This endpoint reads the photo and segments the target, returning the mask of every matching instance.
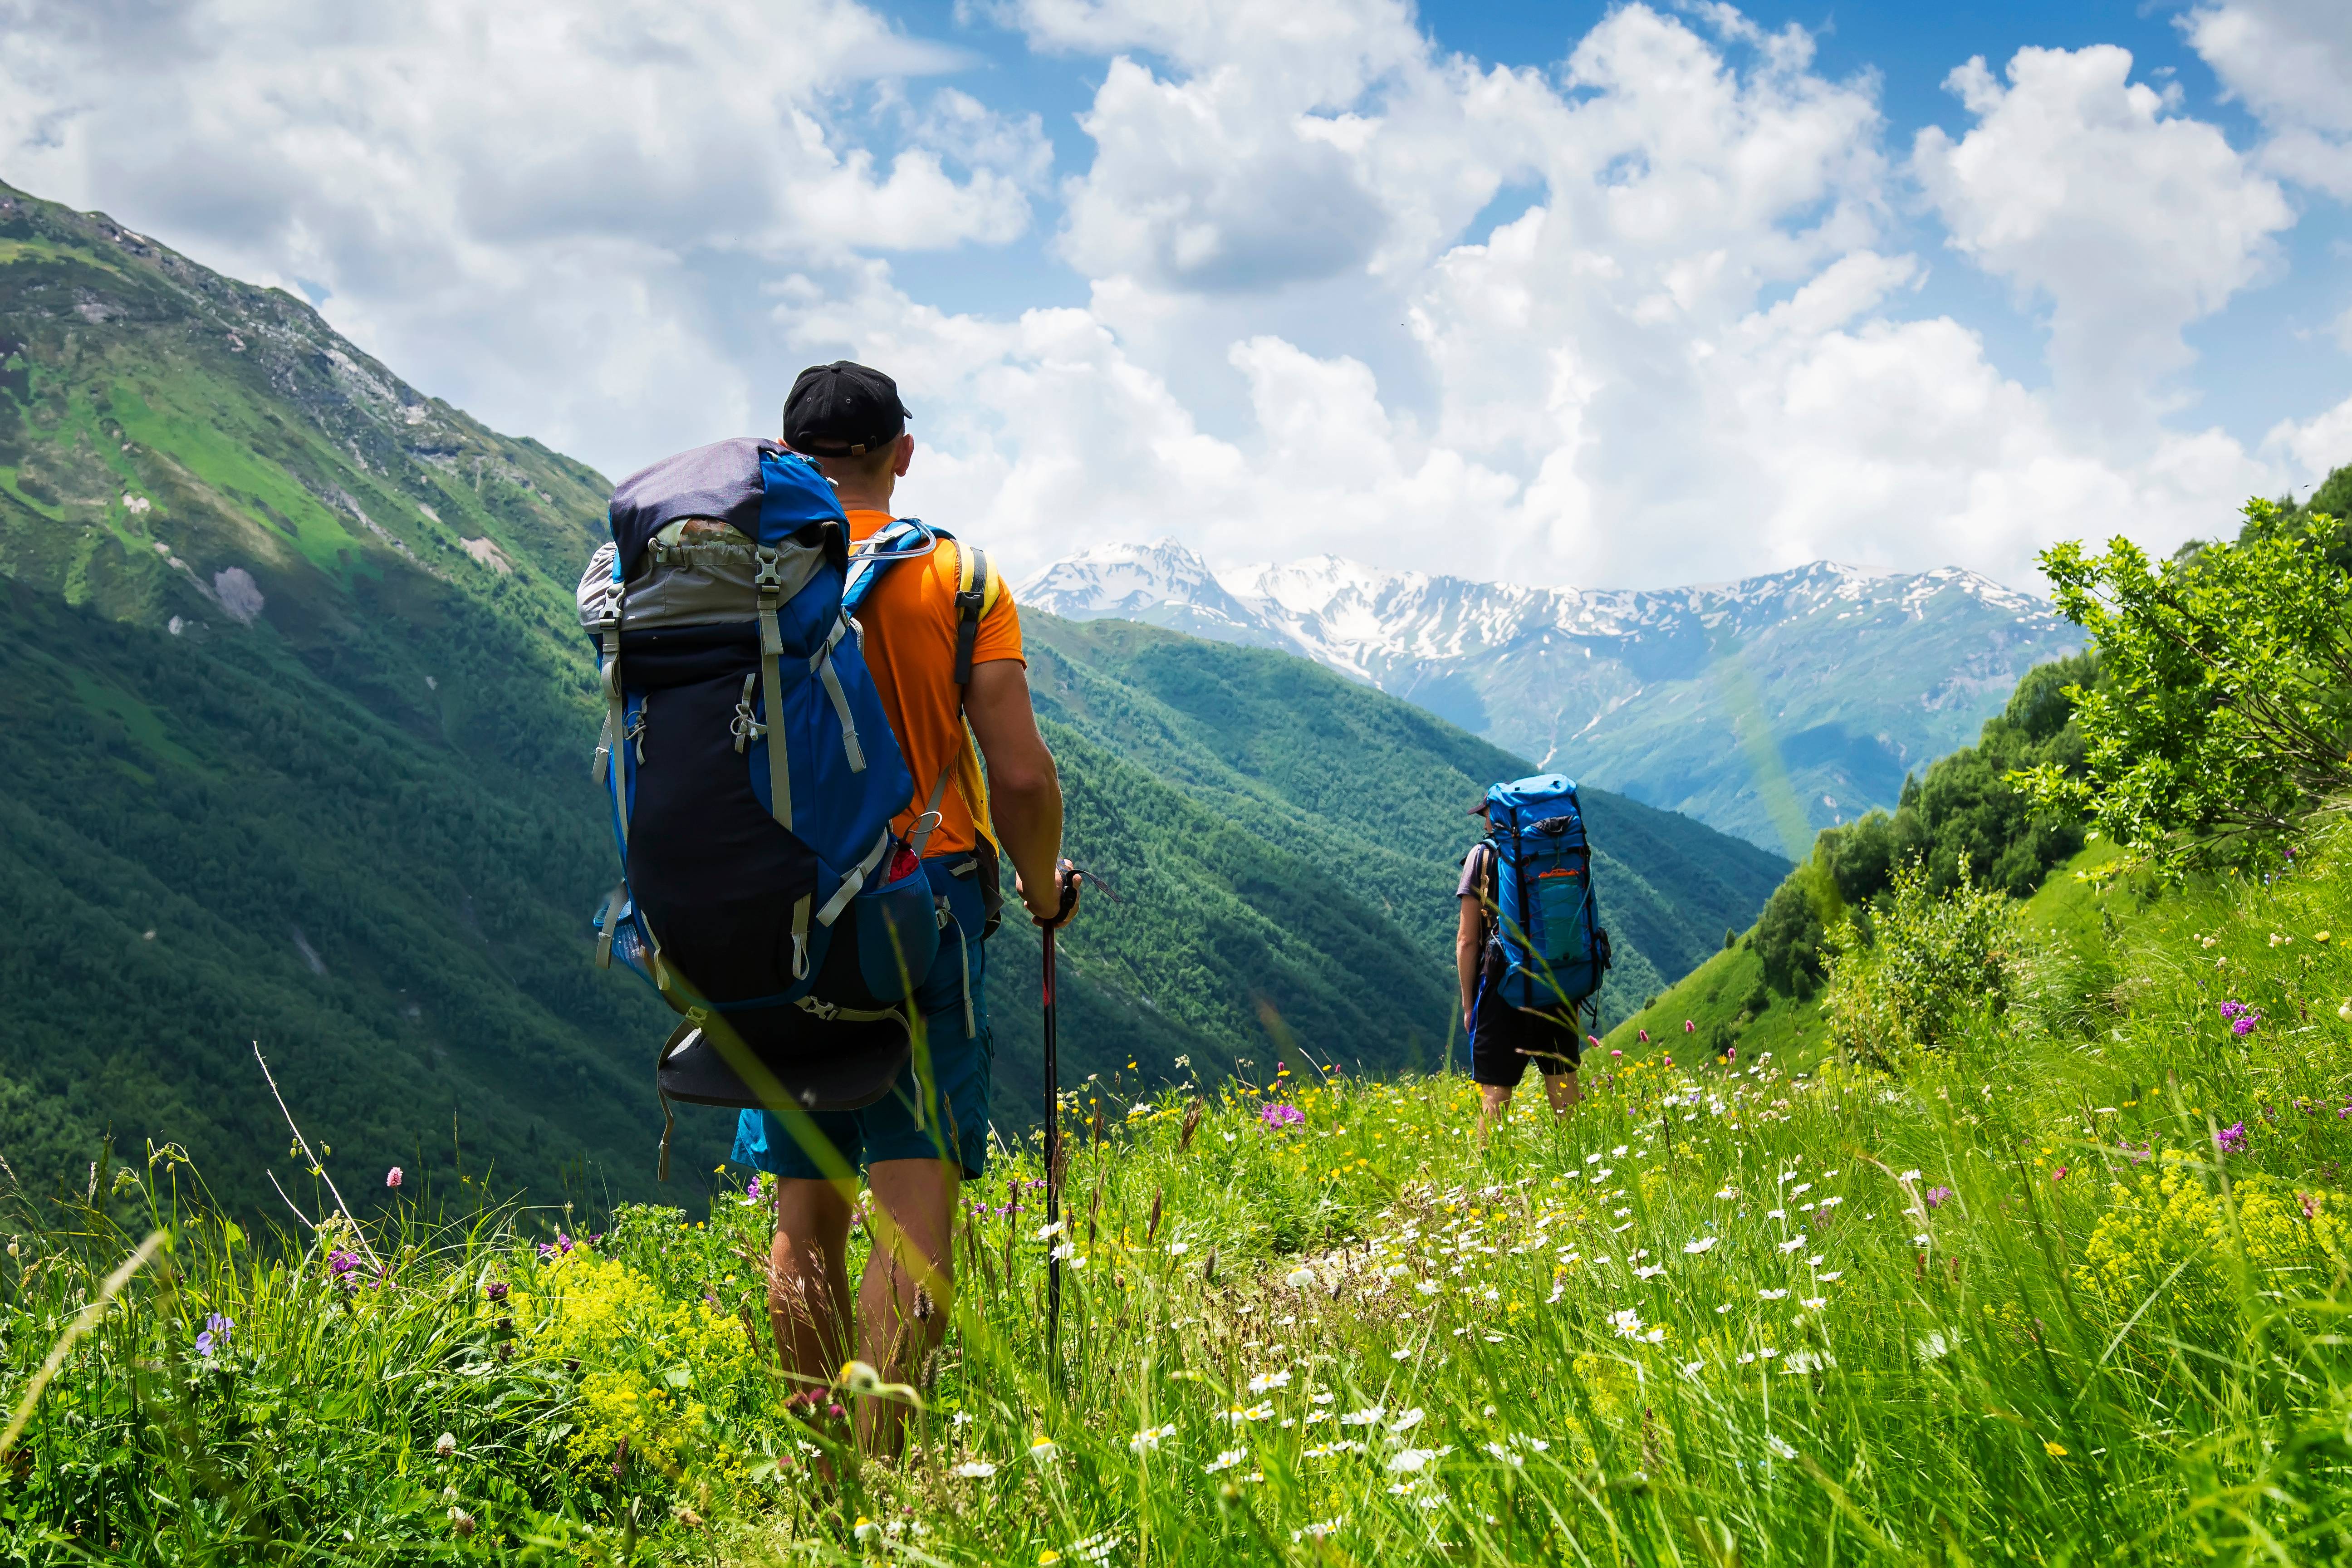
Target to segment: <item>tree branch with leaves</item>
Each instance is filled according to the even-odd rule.
[[[2325,553],[2336,531],[2332,517],[2289,518],[2274,501],[2250,501],[2242,539],[2158,563],[2124,538],[2093,556],[2078,542],[2058,544],[2041,557],[2061,610],[2092,635],[2105,676],[2096,689],[2071,689],[2087,751],[2078,775],[2045,764],[2011,776],[2042,807],[2086,813],[2101,831],[2128,849],[2174,868],[2257,861],[2313,815],[2342,806],[2352,787],[2352,582]]]

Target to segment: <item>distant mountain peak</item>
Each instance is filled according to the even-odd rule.
[[[1895,799],[1905,773],[1969,742],[2028,667],[2074,649],[2075,635],[2045,601],[1955,565],[1907,572],[1822,560],[1727,582],[1635,590],[1496,584],[1450,574],[1387,570],[1332,553],[1216,571],[1180,542],[1101,546],[1048,567],[1021,586],[1024,602],[1074,619],[1131,618],[1223,640],[1281,648],[1400,695],[1541,763],[1558,763],[1648,803],[1685,811],[1785,853],[1803,852],[1790,837]],[[1750,740],[1759,716],[1780,739],[1777,768],[1758,754]]]

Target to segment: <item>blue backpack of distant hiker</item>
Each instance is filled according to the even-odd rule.
[[[1609,934],[1599,926],[1589,841],[1575,784],[1560,774],[1546,774],[1493,785],[1486,796],[1494,872],[1489,896],[1495,943],[1502,960],[1501,997],[1509,1005],[1521,1008],[1553,1008],[1579,1004],[1597,992],[1612,962]]]
[[[774,441],[727,440],[656,463],[616,486],[610,510],[612,542],[599,548],[578,588],[579,615],[597,650],[605,717],[593,772],[604,789],[624,877],[595,916],[598,964],[620,958],[686,1016],[657,1060],[662,1099],[725,1105],[761,1104],[777,1085],[806,1109],[851,1109],[880,1099],[911,1054],[911,1026],[903,1004],[936,957],[941,920],[919,857],[934,816],[902,840],[890,825],[911,803],[914,786],[863,658],[860,635],[843,600],[850,568],[847,521],[822,473]],[[742,1047],[761,1070],[744,1071]]]

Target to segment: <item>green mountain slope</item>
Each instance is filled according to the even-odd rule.
[[[294,1173],[251,1048],[268,1051],[291,1104],[347,1172],[404,1164],[419,1184],[466,1176],[622,1197],[649,1194],[657,1118],[646,1068],[669,1015],[634,980],[588,968],[583,920],[614,873],[585,759],[595,727],[592,666],[572,621],[572,584],[601,527],[606,480],[530,442],[505,438],[404,384],[288,296],[225,279],[125,230],[0,188],[0,574],[13,635],[0,648],[0,719],[8,724],[19,785],[0,801],[0,889],[31,919],[0,962],[0,1155],[39,1185],[82,1174],[99,1135],[182,1142],[232,1205],[276,1205],[267,1173]],[[1074,851],[1112,881],[1066,941],[1065,1081],[1266,1059],[1273,1037],[1376,1070],[1437,1061],[1450,1024],[1450,888],[1476,789],[1527,766],[1410,707],[1289,658],[1035,615],[1029,620],[1041,713],[1066,769]],[[1685,819],[1595,795],[1604,904],[1623,956],[1612,1003],[1620,1011],[1704,956],[1723,926],[1749,921],[1784,867]],[[1017,920],[992,949],[1002,1121],[1013,1127],[1039,1110],[1036,940]],[[724,1153],[725,1116],[690,1118],[684,1170]]]
[[[117,227],[0,190],[0,552],[12,623],[0,695],[16,760],[0,843],[0,884],[34,920],[0,962],[0,1148],[27,1178],[77,1168],[103,1128],[131,1150],[146,1136],[184,1142],[232,1202],[274,1205],[262,1168],[284,1133],[249,1054],[258,1039],[312,1131],[368,1164],[483,1169],[549,1192],[584,1160],[633,1178],[649,1147],[643,1064],[667,1010],[581,965],[579,925],[610,875],[585,765],[592,674],[577,650],[569,588],[601,515],[605,481],[581,465],[499,436],[402,384],[288,296],[225,279]]]

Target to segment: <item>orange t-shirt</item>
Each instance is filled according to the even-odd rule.
[[[927,857],[973,848],[978,841],[975,809],[985,821],[985,782],[966,753],[961,692],[953,683],[958,616],[954,601],[961,563],[958,543],[943,540],[929,556],[887,569],[860,608],[864,655],[915,785],[914,800],[892,825],[900,834],[908,834],[943,769],[964,756],[940,801],[941,820],[925,846]],[[976,631],[973,664],[1010,658],[1025,664],[1018,615],[1008,584],[1001,583]],[[894,520],[886,512],[860,509],[846,511],[853,543],[861,543]]]

